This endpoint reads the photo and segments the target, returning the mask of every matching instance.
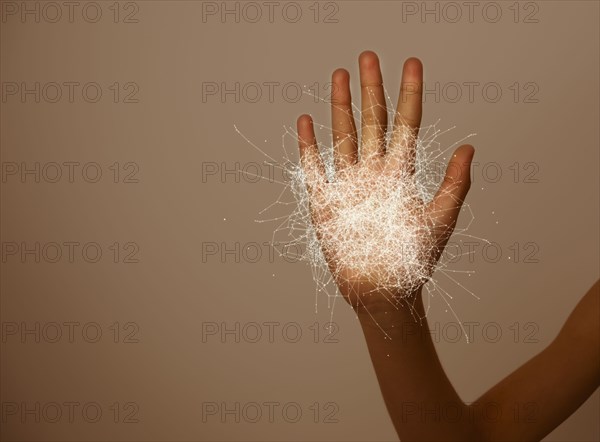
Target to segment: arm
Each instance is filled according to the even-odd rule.
[[[361,92],[360,144],[353,113],[348,71],[337,69],[332,76],[332,122],[334,179],[331,183],[318,147],[311,116],[303,115],[297,120],[300,157],[308,196],[312,224],[328,266],[341,294],[357,312],[386,405],[400,438],[405,440],[537,440],[552,430],[574,411],[597,388],[599,375],[598,284],[585,296],[553,343],[545,350],[494,387],[474,404],[467,405],[462,402],[443,370],[424,319],[417,323],[414,318],[424,318],[421,289],[430,276],[454,228],[470,184],[470,167],[474,152],[472,145],[463,145],[454,151],[439,191],[426,202],[415,189],[415,162],[422,111],[423,67],[419,59],[409,58],[404,65],[398,102],[389,136],[387,106],[378,56],[368,50],[359,57]],[[503,412],[492,420],[477,410],[491,404]],[[533,419],[514,418],[514,410],[533,414]]]
[[[402,442],[409,441],[439,441],[443,440],[462,441],[478,440],[475,427],[468,421],[468,406],[462,402],[445,373],[436,352],[428,327],[426,319],[416,323],[410,309],[406,306],[397,310],[382,306],[374,312],[359,308],[358,315],[385,403],[395,428]],[[420,292],[415,295],[413,305],[415,316],[425,316]],[[442,418],[446,413],[462,417],[457,422]],[[390,338],[384,337],[383,331]]]
[[[512,414],[504,413],[497,422],[479,422],[479,430],[486,440],[539,440],[549,433],[573,413],[598,387],[600,380],[600,320],[600,282],[596,282],[578,304],[567,320],[558,335],[548,347],[508,376],[483,395],[478,402],[494,402],[507,409],[518,409],[526,412],[517,419]]]
[[[360,321],[383,396],[394,425],[402,441],[417,440],[499,441],[540,440],[573,413],[596,389],[600,380],[599,332],[600,286],[598,281],[586,294],[569,317],[559,334],[547,348],[489,390],[475,403],[469,406],[463,403],[449,381],[439,361],[425,321],[416,324],[408,308],[392,311],[383,308],[373,315],[359,310]],[[491,404],[500,411],[494,419],[484,418],[478,411]],[[423,314],[420,293],[414,307],[418,313]],[[390,336],[391,340],[382,338],[382,330]]]

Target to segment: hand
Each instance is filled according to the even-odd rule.
[[[302,114],[297,123],[301,163],[307,187],[312,222],[325,259],[342,295],[355,308],[389,304],[416,294],[429,279],[454,228],[463,201],[470,187],[470,167],[474,151],[472,146],[464,145],[456,149],[449,163],[445,177],[434,197],[426,202],[415,174],[417,139],[422,113],[423,67],[417,58],[408,58],[403,67],[401,88],[391,134],[387,134],[388,116],[378,56],[367,50],[359,56],[361,91],[361,139],[359,152],[357,132],[352,110],[348,71],[340,68],[333,73],[332,114],[333,157],[335,179],[328,181],[315,136],[312,119]]]

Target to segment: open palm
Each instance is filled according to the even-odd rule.
[[[368,51],[359,56],[361,91],[361,116],[360,149],[352,108],[348,72],[340,68],[333,73],[332,113],[333,159],[336,179],[328,181],[315,136],[312,120],[307,114],[298,118],[298,133],[301,162],[308,191],[312,223],[321,245],[322,252],[342,294],[353,306],[402,298],[415,294],[430,277],[455,225],[463,201],[470,187],[470,166],[474,150],[469,144],[459,147],[452,156],[443,181],[431,201],[425,201],[415,173],[417,138],[421,122],[423,71],[421,62],[413,57],[404,63],[401,86],[392,132],[388,134],[388,116],[379,61],[375,53]]]

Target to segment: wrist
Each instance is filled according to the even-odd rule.
[[[356,305],[356,302],[352,303],[360,323],[363,328],[371,328],[371,327],[387,329],[406,323],[415,323],[425,316],[421,287],[414,292],[409,294],[393,295],[389,293],[379,292],[370,294],[368,302],[364,299]]]

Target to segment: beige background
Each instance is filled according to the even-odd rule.
[[[98,23],[88,23],[77,8],[72,22],[8,14],[4,1],[1,28],[1,79],[3,84],[98,82],[104,95],[96,105],[76,94],[72,102],[6,95],[1,108],[2,203],[1,234],[5,253],[10,243],[99,242],[104,253],[99,263],[86,263],[76,251],[74,261],[32,263],[34,257],[5,256],[1,272],[2,355],[1,360],[2,440],[395,440],[357,321],[349,310],[338,303],[333,319],[340,328],[332,343],[325,343],[322,329],[315,344],[311,323],[322,327],[331,319],[325,298],[318,298],[318,314],[314,307],[314,284],[307,266],[264,255],[257,263],[202,259],[203,242],[262,243],[269,241],[275,225],[254,223],[259,211],[276,199],[281,189],[276,183],[223,180],[201,174],[206,164],[257,164],[265,159],[235,132],[233,124],[270,155],[281,161],[283,125],[293,125],[298,114],[308,112],[328,126],[328,106],[305,96],[295,103],[285,101],[278,87],[273,100],[223,102],[216,96],[202,98],[203,82],[317,84],[323,96],[332,70],[343,65],[350,70],[357,97],[357,55],[367,48],[379,52],[388,92],[395,102],[403,59],[415,55],[424,61],[426,85],[473,82],[500,84],[503,95],[498,103],[489,103],[477,88],[473,100],[427,96],[424,125],[440,121],[438,128],[457,127],[440,141],[448,145],[474,131],[478,164],[498,164],[503,175],[495,184],[478,169],[468,201],[476,216],[470,232],[500,244],[504,255],[495,264],[479,253],[454,265],[477,273],[459,280],[482,299],[478,301],[440,277],[455,296],[453,306],[462,320],[481,324],[472,344],[446,337],[436,344],[445,368],[463,399],[470,402],[553,340],[570,311],[598,276],[599,7],[596,1],[556,1],[520,3],[517,24],[513,2],[495,2],[504,15],[496,24],[480,14],[487,2],[479,2],[471,23],[464,17],[456,23],[402,14],[406,2],[341,1],[317,4],[320,16],[314,24],[314,2],[300,2],[302,20],[289,24],[280,13],[287,2],[277,2],[273,23],[207,17],[203,24],[203,2],[143,1],[117,4],[120,17],[115,24],[113,2],[98,2],[103,14]],[[87,183],[80,175],[54,183],[8,174],[6,167],[67,162],[98,162],[104,174],[98,184]],[[202,403],[280,402],[274,421],[223,423],[213,417],[202,423]],[[600,439],[598,391],[572,416],[545,439],[551,441]],[[229,326],[278,321],[274,341],[223,343],[214,335],[202,341],[202,324],[226,322]],[[114,183],[110,164],[137,163],[139,183]],[[122,94],[128,81],[138,85],[137,103],[114,102],[110,86],[117,81]],[[537,168],[535,183],[514,182],[513,163]],[[51,323],[80,322],[70,343],[63,324],[63,336],[52,344]],[[434,301],[429,319],[441,329],[456,320]],[[298,403],[304,413],[299,423],[287,423],[279,411],[285,403]],[[84,403],[98,403],[103,415],[97,423],[86,422],[80,413]],[[280,335],[283,324],[298,323],[303,334],[299,342],[289,343]],[[98,343],[87,343],[80,332],[85,323],[97,323],[103,334]],[[71,423],[66,415],[51,424],[54,402],[66,413],[68,401],[80,403]],[[124,243],[138,244],[137,263],[123,263]],[[495,322],[503,333],[496,343],[480,329]],[[527,243],[536,244],[535,263],[522,262]],[[334,423],[322,422],[332,402],[338,405]],[[31,335],[19,333],[38,322],[40,343]],[[517,263],[507,259],[515,242],[521,254]],[[115,264],[109,246],[117,241],[121,252]],[[133,12],[137,23],[123,23],[126,12]],[[337,23],[323,23],[325,13],[333,13]],[[123,343],[130,331],[139,343]],[[318,423],[314,422],[313,402],[319,405]],[[537,102],[523,102],[533,89]],[[515,104],[513,83],[522,91]],[[533,329],[537,344],[524,338]],[[114,322],[121,332],[114,343]]]

